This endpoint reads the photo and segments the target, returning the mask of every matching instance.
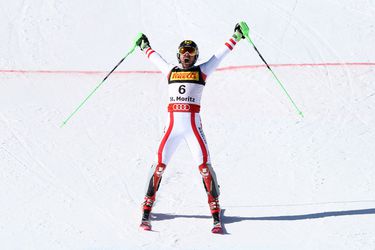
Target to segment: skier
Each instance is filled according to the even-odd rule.
[[[143,213],[141,227],[146,230],[151,230],[150,215],[157,191],[159,187],[163,173],[177,147],[182,140],[186,141],[202,176],[204,187],[207,193],[209,206],[214,222],[213,233],[222,233],[222,229],[220,217],[219,193],[219,188],[215,173],[212,167],[206,139],[203,132],[199,111],[202,92],[206,82],[206,78],[212,74],[226,55],[233,49],[237,42],[245,38],[239,24],[236,25],[232,36],[207,62],[194,66],[199,56],[199,52],[197,44],[191,40],[185,40],[180,43],[177,53],[177,59],[181,67],[167,63],[156,51],[151,48],[149,40],[144,34],[138,39],[136,43],[145,54],[162,72],[167,77],[169,94],[169,103],[168,108],[169,116],[162,139],[159,145],[156,159],[150,170],[143,205]]]

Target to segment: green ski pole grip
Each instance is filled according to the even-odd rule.
[[[139,32],[137,36],[134,38],[133,42],[133,46],[129,52],[127,53],[129,54],[133,52],[134,52],[135,49],[137,45],[138,40],[142,37],[143,33]]]
[[[241,30],[242,31],[244,36],[247,37],[249,36],[249,28],[247,24],[245,23],[247,22],[242,21],[238,24],[240,24]]]

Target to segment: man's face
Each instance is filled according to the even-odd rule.
[[[179,49],[180,57],[181,64],[184,69],[189,68],[195,63],[195,60],[196,52],[195,48],[189,47],[183,47]]]

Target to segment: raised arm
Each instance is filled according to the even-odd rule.
[[[167,63],[156,51],[151,48],[149,41],[146,35],[142,34],[140,38],[136,43],[145,54],[156,67],[160,70],[161,70],[164,75],[168,75],[170,71],[174,66],[174,65]]]
[[[200,65],[200,67],[203,73],[207,76],[208,76],[214,72],[224,58],[235,46],[240,40],[245,38],[242,32],[239,24],[237,23],[234,30],[234,34],[232,36],[225,44],[221,46],[215,54],[206,62]]]

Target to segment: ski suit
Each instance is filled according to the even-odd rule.
[[[156,51],[151,48],[144,50],[145,54],[154,65],[161,70],[163,74],[167,77],[169,94],[168,117],[163,135],[158,148],[156,161],[151,167],[146,188],[145,202],[143,204],[143,209],[151,211],[152,205],[155,199],[155,195],[160,183],[162,175],[172,156],[181,141],[186,141],[202,176],[204,185],[208,196],[208,202],[210,207],[211,213],[218,213],[220,210],[218,199],[220,193],[217,182],[215,173],[212,167],[207,143],[202,126],[199,112],[202,93],[206,82],[206,78],[212,74],[226,55],[235,47],[236,41],[231,37],[209,60],[199,65],[184,69],[166,62]]]

